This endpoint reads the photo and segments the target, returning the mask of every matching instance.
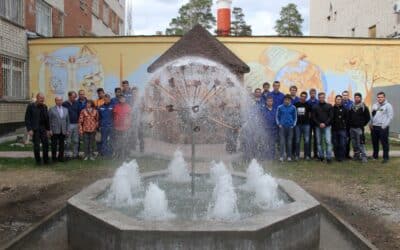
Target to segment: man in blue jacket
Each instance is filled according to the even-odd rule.
[[[104,98],[104,103],[103,105],[99,107],[99,124],[101,136],[100,151],[101,155],[107,157],[113,156],[112,155],[113,151],[112,149],[111,142],[113,127],[113,109],[114,105],[111,103],[111,99],[109,94],[106,94]]]
[[[68,127],[69,134],[67,138],[66,148],[67,150],[67,157],[71,159],[77,159],[79,156],[79,128],[78,123],[80,111],[80,107],[78,101],[76,100],[77,96],[76,92],[74,91],[69,91],[68,94],[68,100],[63,103],[62,106],[68,109],[69,119],[70,119],[69,128]]]
[[[283,162],[285,158],[285,153],[288,161],[292,161],[292,154],[293,132],[294,128],[297,122],[297,112],[295,106],[291,104],[292,98],[289,94],[284,97],[284,104],[280,105],[277,110],[276,118],[276,122],[279,128],[280,144],[280,161]]]
[[[265,151],[266,150],[265,154],[265,158],[268,160],[274,160],[275,156],[275,150],[277,141],[278,129],[276,122],[276,108],[273,107],[273,99],[270,95],[270,97],[267,97],[265,106],[263,108],[263,115],[265,124],[266,134],[267,134]]]
[[[279,81],[275,81],[273,84],[273,91],[269,93],[267,97],[271,96],[273,99],[273,107],[276,108],[280,105],[283,104],[284,99],[285,95],[281,92],[279,91],[280,87],[280,83]]]

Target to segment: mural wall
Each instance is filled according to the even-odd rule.
[[[400,94],[400,40],[389,40],[306,38],[284,38],[272,37],[268,38],[254,37],[252,38],[220,38],[221,41],[250,66],[251,72],[245,76],[245,84],[253,88],[260,87],[264,81],[280,80],[282,84],[282,91],[287,92],[290,85],[297,85],[300,91],[315,88],[328,94],[329,101],[333,102],[334,96],[344,90],[348,90],[352,93],[361,92],[370,106],[374,100],[373,92],[380,88],[392,86],[390,89]],[[45,93],[48,101],[53,99],[55,95],[65,95],[70,90],[85,89],[89,97],[95,96],[95,88],[104,87],[107,92],[112,93],[115,87],[119,86],[121,80],[127,80],[141,89],[143,89],[149,77],[146,70],[149,65],[178,39],[173,37],[122,37],[120,38],[77,38],[43,39],[31,40],[29,44],[30,58],[30,92],[32,96],[39,91]]]

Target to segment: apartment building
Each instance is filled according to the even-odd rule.
[[[326,36],[349,37],[393,38],[400,38],[400,0],[324,0],[310,0],[310,36]]]

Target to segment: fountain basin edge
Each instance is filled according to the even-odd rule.
[[[277,179],[279,187],[291,198],[292,202],[275,209],[233,222],[207,221],[145,221],[130,217],[99,202],[97,198],[107,190],[111,183],[112,179],[103,179],[92,184],[68,200],[67,207],[68,240],[71,249],[204,249],[319,249],[321,204],[295,183],[289,180]],[[154,176],[165,175],[165,170],[142,174],[143,179]],[[233,173],[234,176],[245,178],[244,173]]]

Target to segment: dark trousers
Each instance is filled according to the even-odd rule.
[[[379,155],[379,143],[381,143],[383,148],[383,159],[388,161],[389,157],[389,127],[382,129],[382,127],[378,126],[373,126],[371,133],[372,140],[373,146],[373,158],[377,159]]]
[[[93,146],[95,142],[95,138],[96,132],[84,132],[83,136],[84,148],[84,156],[87,157],[94,157]]]
[[[350,129],[351,128],[347,128],[346,131],[346,148],[345,157],[349,159],[350,157],[351,142]]]
[[[313,151],[313,157],[316,158],[318,157],[318,146],[316,134],[316,127],[314,123],[310,124],[310,128],[309,139],[310,147],[312,147]],[[310,154],[311,156],[311,153]]]
[[[342,130],[338,130],[332,131],[332,141],[334,149],[335,158],[339,161],[343,161],[346,156],[346,153],[347,133],[346,129],[340,129]]]
[[[33,133],[32,140],[33,144],[34,156],[37,163],[41,163],[40,148],[40,143],[42,144],[42,148],[43,160],[44,163],[48,163],[49,161],[48,155],[49,145],[47,134],[47,131],[44,129],[33,130]]]
[[[55,161],[58,159],[59,160],[63,160],[64,158],[64,149],[65,139],[65,135],[61,134],[53,134],[51,138],[51,146],[52,160]],[[57,154],[57,150],[58,152],[58,157]]]
[[[113,131],[113,128],[111,127],[102,127],[100,128],[101,138],[101,151],[100,151],[103,156],[112,156],[113,150],[111,142],[113,137],[112,135]]]
[[[116,157],[125,160],[128,156],[128,152],[129,146],[128,148],[129,131],[124,131],[114,130],[115,139],[114,142],[114,152]]]

